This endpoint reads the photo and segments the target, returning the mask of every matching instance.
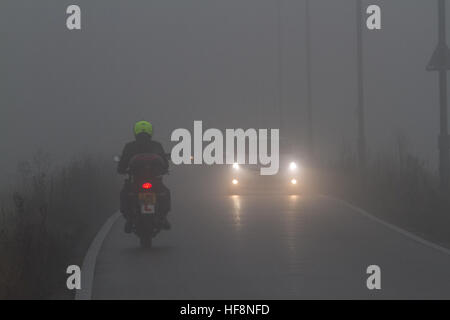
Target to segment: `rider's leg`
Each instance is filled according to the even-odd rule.
[[[130,213],[130,207],[129,203],[130,203],[129,197],[130,189],[130,185],[126,180],[125,182],[120,193],[120,210],[122,214],[126,221],[124,227],[124,232],[127,233],[131,233],[132,229],[132,221]]]
[[[171,208],[171,196],[170,191],[164,184],[162,190],[162,194],[161,198],[162,202],[161,208],[162,206],[162,214],[166,216],[169,212]]]
[[[164,229],[170,229],[170,224],[167,219],[167,216],[171,208],[171,197],[170,190],[161,182],[163,181],[159,181],[158,186],[158,194],[159,210],[158,210],[161,220],[161,224]]]

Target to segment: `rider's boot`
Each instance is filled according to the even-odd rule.
[[[167,219],[167,216],[165,215],[161,215],[160,218],[160,222],[159,220],[161,228],[165,230],[169,230],[171,229],[171,225]]]
[[[128,234],[132,232],[133,226],[132,220],[129,218],[127,218],[124,227],[124,232]]]

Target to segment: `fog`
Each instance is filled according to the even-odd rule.
[[[66,7],[74,1],[29,1],[15,0],[0,2],[0,95],[1,177],[14,171],[17,161],[29,157],[39,148],[49,151],[58,162],[85,152],[110,156],[121,151],[124,143],[132,138],[132,126],[136,120],[146,119],[154,123],[155,137],[170,149],[170,132],[179,127],[192,128],[193,120],[204,120],[204,126],[222,128],[250,127],[261,128],[280,128],[280,107],[282,116],[281,135],[305,143],[306,132],[305,20],[304,0],[281,0],[281,29],[279,34],[277,2],[273,0],[93,1],[75,1],[82,8],[82,31],[69,31],[66,27]],[[438,109],[437,74],[426,72],[425,68],[437,43],[437,10],[435,1],[413,0],[373,1],[366,4],[379,4],[382,9],[382,31],[364,31],[365,94],[368,148],[373,153],[391,147],[399,132],[409,138],[412,150],[435,167],[437,159]],[[343,143],[353,146],[356,141],[356,115],[355,10],[354,1],[311,0],[312,42],[312,71],[314,138],[318,154],[324,158],[333,158]],[[282,69],[278,64],[280,52]]]

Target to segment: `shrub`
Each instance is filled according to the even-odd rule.
[[[1,206],[0,257],[2,262],[0,272],[0,298],[69,298],[72,294],[65,289],[66,269],[69,264],[81,264],[84,253],[91,239],[103,221],[117,208],[118,198],[118,181],[112,162],[87,156],[81,157],[60,168],[52,168],[49,155],[39,150],[31,160],[19,163],[18,167],[17,182],[14,186],[14,190],[8,190],[6,200],[4,194]]]

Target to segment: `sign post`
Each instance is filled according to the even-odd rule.
[[[438,20],[439,40],[438,45],[432,56],[427,68],[428,71],[437,71],[439,75],[440,119],[440,132],[438,141],[439,151],[439,168],[440,184],[441,190],[449,190],[450,172],[450,157],[449,155],[450,141],[448,133],[448,119],[447,102],[448,98],[447,93],[447,72],[450,68],[450,51],[446,43],[446,5],[445,0],[438,0]]]

